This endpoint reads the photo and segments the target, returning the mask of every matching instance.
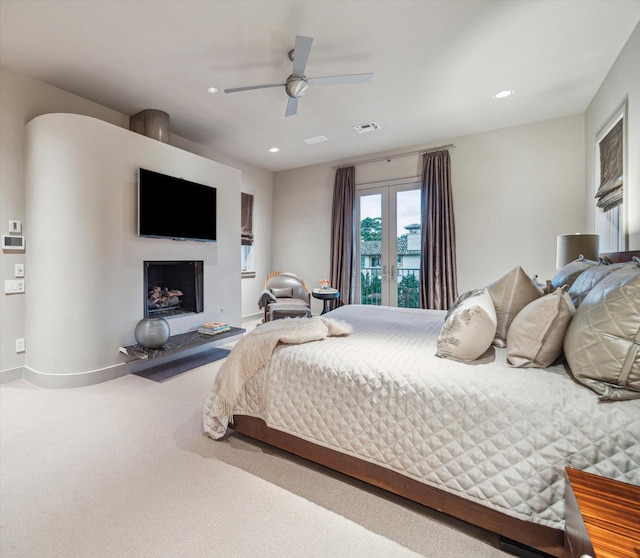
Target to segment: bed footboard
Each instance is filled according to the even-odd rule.
[[[393,493],[484,529],[559,558],[565,558],[564,532],[556,529],[520,520],[451,494],[442,490],[428,486],[390,470],[312,443],[289,434],[269,428],[262,419],[240,415],[235,415],[233,427],[236,432],[268,444]]]

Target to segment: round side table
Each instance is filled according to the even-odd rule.
[[[340,291],[333,289],[313,289],[312,296],[317,299],[323,300],[323,310],[321,314],[324,314],[330,311],[329,304],[330,300],[337,300],[340,296]]]

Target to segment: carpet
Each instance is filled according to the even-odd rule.
[[[157,382],[163,382],[191,370],[226,357],[230,352],[229,350],[220,348],[214,348],[199,353],[157,365],[135,373],[135,375]]]

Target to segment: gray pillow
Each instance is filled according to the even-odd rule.
[[[591,266],[577,276],[570,288],[568,293],[577,309],[582,301],[593,288],[596,285],[605,277],[611,273],[630,265],[635,265],[632,263],[619,263],[615,264]]]
[[[579,307],[567,331],[564,341],[564,350],[571,373],[576,380],[591,389],[599,395],[601,400],[640,399],[640,351],[638,347],[640,336],[640,269],[636,266],[628,266],[604,277],[586,296]]]
[[[586,259],[580,255],[580,258],[569,263],[558,271],[551,280],[551,283],[554,288],[559,288],[565,285],[570,287],[576,279],[582,272],[591,267],[600,265],[598,262]]]
[[[285,288],[272,288],[270,289],[273,295],[277,298],[293,298],[293,289],[292,287],[289,287]]]

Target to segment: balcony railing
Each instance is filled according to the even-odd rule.
[[[419,308],[419,269],[415,268],[397,268],[395,280],[397,284],[398,302],[398,307],[415,308]],[[361,303],[367,305],[382,305],[382,267],[367,267],[361,269]]]

